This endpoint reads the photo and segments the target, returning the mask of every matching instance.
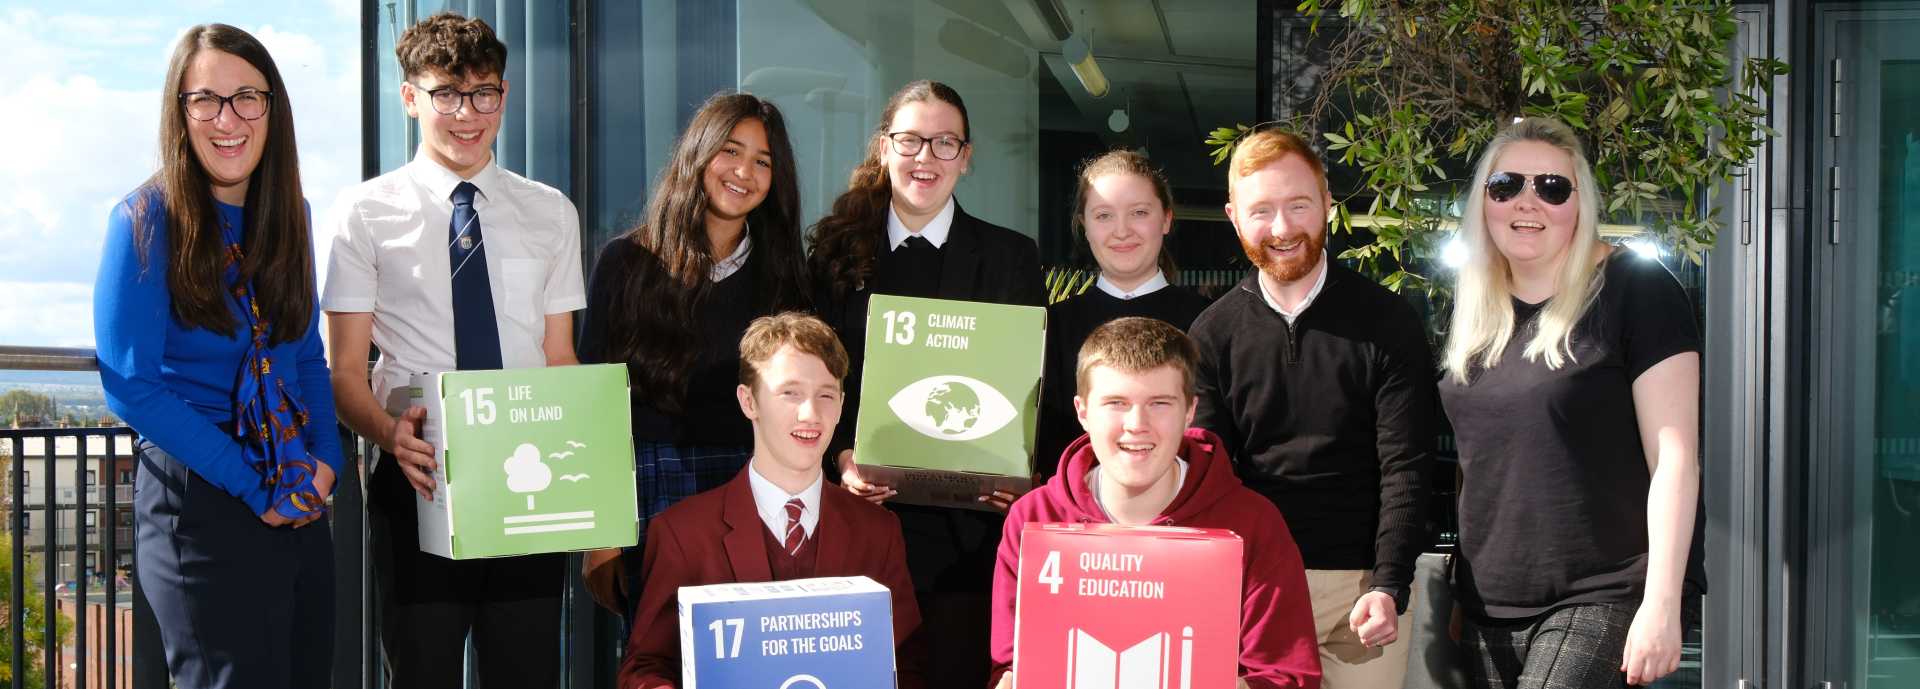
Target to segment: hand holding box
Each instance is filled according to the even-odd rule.
[[[876,295],[870,299],[855,443],[864,476],[899,490],[896,500],[917,504],[988,509],[975,498],[999,490],[1020,494],[1031,488],[1035,420],[1044,355],[1045,313],[1044,308],[961,301]]]
[[[637,508],[626,370],[622,364],[419,374],[412,377],[413,402],[428,409],[420,435],[434,447],[437,464],[433,500],[417,498],[420,550],[455,559],[630,546],[637,542]]]

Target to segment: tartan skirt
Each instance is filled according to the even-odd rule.
[[[668,443],[635,441],[635,475],[637,486],[639,541],[621,553],[629,598],[629,614],[644,584],[640,579],[645,551],[647,531],[651,519],[685,498],[723,485],[737,476],[751,458],[752,446],[685,446]]]

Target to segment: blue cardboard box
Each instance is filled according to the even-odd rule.
[[[896,686],[891,594],[886,587],[864,576],[682,587],[678,593],[683,689],[891,689]]]

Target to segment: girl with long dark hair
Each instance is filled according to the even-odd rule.
[[[748,324],[758,317],[809,306],[799,234],[799,194],[793,154],[781,112],[769,101],[739,93],[714,95],[702,106],[681,135],[655,187],[643,221],[603,247],[589,281],[588,306],[577,351],[584,363],[619,362],[628,364],[633,400],[633,424],[642,536],[648,519],[680,500],[734,479],[751,455],[751,428],[735,398],[739,365],[738,343]],[[603,604],[624,614],[638,588],[643,542],[614,558],[609,550],[591,555],[586,566],[590,587]]]
[[[851,444],[857,420],[868,300],[875,293],[1043,307],[1045,299],[1036,246],[1029,237],[968,215],[954,199],[954,189],[974,155],[974,139],[963,100],[949,85],[916,80],[892,95],[867,145],[866,157],[851,173],[848,188],[812,230],[808,265],[814,280],[817,313],[837,330],[852,360],[842,419],[828,458],[837,462],[844,487],[877,502],[894,494],[889,487],[862,480]],[[986,683],[992,571],[1002,516],[976,511],[893,505],[902,520],[909,564],[925,616],[942,622],[927,627],[929,648],[938,648],[928,675],[941,686],[977,687]],[[997,494],[980,498],[1004,510],[1014,496]]]
[[[342,459],[326,362],[319,334],[309,214],[302,198],[290,97],[273,60],[256,38],[229,25],[213,24],[191,27],[176,44],[162,91],[159,171],[112,210],[95,292],[95,330],[102,382],[109,406],[138,433],[139,472],[135,490],[136,574],[154,610],[173,682],[180,687],[327,687],[331,668],[333,576],[330,533],[325,525],[304,528],[322,517]]]

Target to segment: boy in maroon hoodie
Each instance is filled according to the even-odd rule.
[[[1019,552],[1023,527],[1030,522],[1101,523],[1231,529],[1244,540],[1239,687],[1318,689],[1321,675],[1303,563],[1284,521],[1274,504],[1240,484],[1218,437],[1207,431],[1189,427],[1195,415],[1194,372],[1198,355],[1193,341],[1172,325],[1148,318],[1131,317],[1114,320],[1094,330],[1080,349],[1076,369],[1075,413],[1088,433],[1071,444],[1059,460],[1059,471],[1044,486],[1021,497],[1011,508],[1000,545],[993,592],[992,687],[1011,688]]]

